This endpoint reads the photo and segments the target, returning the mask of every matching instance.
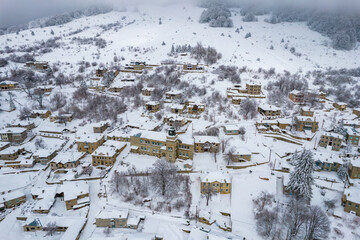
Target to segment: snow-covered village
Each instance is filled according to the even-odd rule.
[[[265,2],[204,0],[166,3],[138,1],[131,3],[108,1],[106,6],[84,6],[34,18],[21,24],[0,25],[0,240],[30,239],[71,240],[233,240],[360,239],[360,59],[360,8],[335,12],[343,2],[334,0],[334,9],[320,5],[311,9],[309,5],[276,7]],[[0,4],[0,14],[9,18],[16,13],[6,9],[14,3],[5,0],[8,4]],[[54,2],[38,0],[46,5]]]

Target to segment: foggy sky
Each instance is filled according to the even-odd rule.
[[[35,19],[39,18],[86,8],[94,6],[108,6],[116,8],[121,8],[141,5],[143,3],[155,5],[160,4],[185,3],[185,1],[197,4],[195,3],[201,0],[121,0],[0,0],[0,28],[14,25],[23,24]],[[265,5],[278,5],[280,6],[289,4],[305,6],[318,9],[329,9],[358,11],[360,15],[360,0],[229,0],[237,3],[240,2],[249,2],[256,5],[258,4]]]

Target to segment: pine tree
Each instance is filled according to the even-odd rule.
[[[298,156],[295,165],[295,170],[290,173],[290,180],[287,187],[287,190],[298,198],[302,198],[307,201],[310,201],[312,197],[312,185],[314,184],[314,180],[312,175],[314,171],[314,162],[311,150],[304,149],[302,153]]]
[[[171,53],[174,54],[175,52],[175,50],[174,43],[171,48]]]

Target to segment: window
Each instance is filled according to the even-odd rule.
[[[351,202],[348,202],[348,206],[351,206],[352,205]]]

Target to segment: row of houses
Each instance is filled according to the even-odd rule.
[[[200,114],[204,112],[205,110],[205,105],[203,104],[191,101],[188,101],[184,104],[174,104],[169,108],[171,108],[171,112],[175,114],[186,114],[184,113],[193,114]],[[145,104],[145,109],[150,112],[154,113],[160,111],[161,107],[161,106],[160,102],[156,101],[150,101]]]

